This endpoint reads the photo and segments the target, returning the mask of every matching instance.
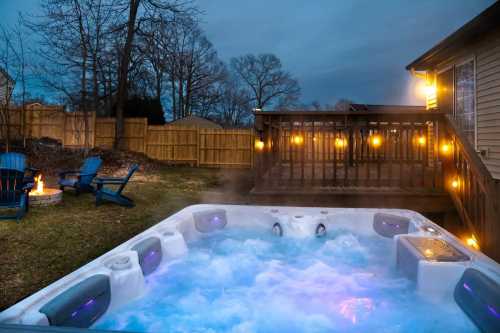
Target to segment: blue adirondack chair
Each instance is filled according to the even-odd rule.
[[[104,201],[108,201],[116,203],[123,206],[130,207],[134,206],[133,200],[123,195],[122,192],[129,180],[135,172],[139,167],[137,164],[133,164],[130,168],[128,173],[126,177],[122,178],[108,177],[98,177],[95,181],[97,185],[96,198],[96,206],[100,205]],[[118,189],[114,190],[110,188],[105,188],[104,185],[119,185]]]
[[[17,170],[24,173],[29,171],[29,174],[25,174],[25,178],[24,179],[25,183],[34,183],[34,177],[38,174],[39,170],[35,168],[27,167],[26,158],[25,154],[13,152],[8,153],[4,153],[0,155],[0,168]]]
[[[29,192],[34,184],[30,183],[26,184],[24,181],[24,171],[21,171],[13,169],[0,168],[0,208],[2,208],[16,211],[15,215],[0,215],[0,219],[16,219],[18,222],[26,214],[28,207],[28,202]]]
[[[59,174],[60,178],[58,182],[61,190],[63,190],[67,187],[74,189],[77,195],[82,192],[95,192],[92,182],[96,175],[102,164],[102,161],[100,157],[94,156],[85,159],[83,165],[79,171],[66,171]]]

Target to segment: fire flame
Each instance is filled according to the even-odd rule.
[[[44,183],[42,180],[42,175],[40,175],[35,177],[35,184],[36,188],[35,191],[32,192],[35,194],[43,194],[44,190]]]

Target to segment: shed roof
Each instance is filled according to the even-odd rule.
[[[169,125],[182,126],[195,126],[201,128],[218,129],[222,129],[222,126],[210,120],[200,117],[192,115],[170,122]]]
[[[500,0],[496,2],[470,21],[440,42],[408,65],[406,67],[407,70],[427,70],[434,67],[461,49],[482,39],[488,33],[500,29]]]

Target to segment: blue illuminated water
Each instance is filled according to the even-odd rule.
[[[357,235],[344,230],[330,231],[325,238],[300,239],[278,238],[268,233],[245,230],[225,230],[210,235],[189,245],[190,253],[147,278],[148,291],[145,296],[102,318],[93,328],[140,332],[356,332],[476,332],[476,328],[454,303],[431,303],[416,295],[414,283],[400,275],[391,264],[391,240]]]

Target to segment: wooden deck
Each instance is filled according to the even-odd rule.
[[[256,147],[255,158],[255,187],[252,192],[256,202],[267,204],[307,205],[314,206],[401,208],[410,209],[426,214],[440,214],[457,225],[465,225],[479,241],[484,252],[500,261],[500,185],[492,177],[470,143],[457,128],[452,117],[438,111],[412,110],[391,110],[344,112],[256,112],[255,130],[259,143]]]
[[[299,188],[306,189],[326,190],[350,188],[351,191],[364,190],[366,187],[383,191],[383,187],[393,190],[407,189],[413,191],[421,191],[430,192],[435,191],[444,192],[445,181],[440,167],[428,167],[421,163],[415,164],[406,163],[402,164],[387,162],[379,163],[358,163],[352,167],[344,163],[329,163],[324,166],[320,164],[305,163],[302,165],[297,162],[295,168],[288,163],[273,166],[262,176],[262,180],[255,184],[259,190],[266,190],[278,189],[282,190]]]

